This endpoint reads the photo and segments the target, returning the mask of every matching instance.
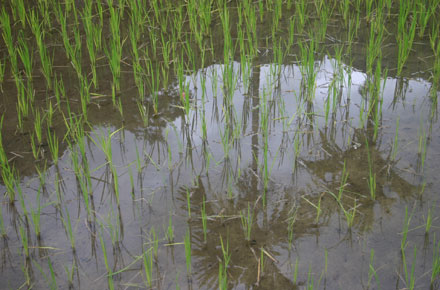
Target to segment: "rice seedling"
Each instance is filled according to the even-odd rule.
[[[39,166],[36,166],[35,168],[37,172],[39,181],[40,182],[40,186],[44,189],[44,188],[46,184],[46,178],[47,166],[46,162],[45,162],[42,169],[40,170]]]
[[[40,114],[40,112],[37,108],[34,113],[34,132],[39,146],[40,145],[43,143],[42,127],[43,125],[43,119],[42,121]]]
[[[227,269],[232,255],[229,250],[229,243],[228,239],[226,242],[226,246],[225,246],[222,238],[220,235],[221,248],[223,256],[224,269],[226,270]]]
[[[153,246],[152,247],[152,251],[154,255],[156,262],[158,261],[158,238],[155,231],[154,227],[152,227],[150,231],[149,237],[150,241],[150,242]]]
[[[25,88],[23,83],[20,79],[18,82],[17,106],[16,104],[18,119],[18,130],[19,128],[22,133],[24,128],[23,125],[23,120],[28,117],[31,106],[29,102],[29,98],[27,97],[28,93],[24,90],[27,88]]]
[[[404,252],[407,246],[407,238],[409,227],[413,213],[410,213],[412,214],[408,216],[408,209],[409,208],[405,207],[405,219],[403,225],[402,235],[401,242],[401,251],[403,256],[404,254]]]
[[[301,142],[300,137],[298,132],[295,133],[293,148],[294,148],[294,155],[293,164],[292,173],[295,173],[295,171],[297,167],[298,158],[301,150]]]
[[[418,35],[421,39],[425,34],[425,30],[429,21],[433,16],[435,12],[436,7],[438,7],[438,1],[436,1],[425,3],[422,1],[417,1],[417,2],[414,6],[414,11],[418,5],[419,9],[417,12],[418,18],[418,24],[419,31]]]
[[[5,72],[6,64],[6,60],[1,60],[0,58],[0,89],[3,93],[3,84]]]
[[[77,183],[79,184],[79,188],[80,192],[82,195],[86,209],[86,210],[89,216],[91,212],[90,201],[89,195],[91,194],[90,185],[90,183],[86,181],[89,180],[89,176],[85,177],[84,168],[79,163],[78,156],[77,152],[73,150],[72,145],[68,145],[71,149],[71,159],[73,166],[74,171],[76,178]]]
[[[302,198],[303,199],[314,208],[316,209],[316,215],[315,222],[316,224],[319,220],[320,216],[322,212],[321,205],[321,200],[323,195],[320,195],[317,204],[315,204],[305,197],[303,195]]]
[[[295,205],[287,212],[291,196],[282,197],[284,185],[290,182],[285,175],[286,162],[292,162],[292,182],[300,191],[318,176],[321,180],[320,163],[334,160],[324,178],[333,188],[333,195],[349,228],[359,224],[359,233],[363,234],[370,215],[369,206],[386,207],[377,175],[384,170],[382,166],[396,161],[398,150],[408,150],[409,146],[400,146],[399,117],[396,121],[394,140],[384,138],[388,128],[382,125],[382,102],[386,77],[383,70],[390,62],[381,59],[397,46],[389,43],[387,38],[390,25],[399,18],[398,39],[402,39],[399,64],[413,63],[410,42],[415,43],[414,31],[423,37],[417,47],[431,45],[434,55],[419,59],[421,68],[439,55],[437,14],[439,1],[408,3],[385,0],[327,2],[323,0],[260,0],[256,1],[194,0],[170,2],[159,0],[150,2],[142,0],[74,1],[41,0],[32,7],[26,1],[20,0],[0,10],[0,22],[5,49],[0,64],[0,80],[7,96],[15,80],[18,130],[14,137],[30,144],[32,153],[16,149],[9,142],[0,147],[0,172],[6,200],[19,202],[20,218],[4,217],[0,207],[0,236],[8,236],[16,219],[22,226],[15,238],[20,244],[28,243],[29,256],[32,260],[32,230],[45,241],[46,214],[53,206],[66,231],[65,243],[80,254],[79,243],[89,231],[93,252],[101,245],[98,263],[108,280],[108,288],[115,288],[117,274],[121,285],[127,285],[124,270],[118,271],[123,256],[120,251],[123,223],[110,206],[115,198],[105,194],[114,189],[120,205],[118,215],[129,207],[123,196],[124,185],[130,189],[135,222],[155,212],[162,215],[165,211],[145,207],[145,191],[170,191],[165,208],[169,206],[190,170],[200,171],[203,180],[216,185],[207,187],[195,207],[196,195],[192,195],[192,188],[183,188],[185,197],[173,206],[181,216],[182,206],[191,222],[200,209],[201,226],[197,230],[205,243],[197,251],[197,263],[209,252],[208,225],[207,197],[215,212],[220,204],[212,193],[222,177],[220,191],[240,198],[250,191],[258,193],[271,212],[279,214],[287,237],[276,237],[289,243],[289,256],[296,239],[310,239],[300,231],[309,221],[322,234],[329,235],[327,221],[335,222],[333,214],[323,207],[328,204],[323,194],[304,198],[300,205],[313,215],[312,220],[300,218],[304,211]],[[153,288],[173,283],[175,276],[157,274],[160,280],[155,281],[153,263],[167,272],[169,267],[163,260],[156,234],[152,228],[147,234],[148,242],[141,247],[140,255],[130,257],[144,268],[137,277],[141,287]],[[108,108],[103,92],[95,92],[101,76],[106,77],[106,68],[110,69],[114,110],[118,109],[134,138],[135,150],[126,150],[127,140],[115,144],[113,129],[88,133],[83,130],[115,124],[101,121]],[[237,269],[243,269],[242,282],[251,285],[248,271],[257,268],[247,261],[231,268],[232,248],[221,237],[219,246],[218,287],[224,289],[237,284]],[[59,254],[57,259],[37,266],[51,288],[66,284],[73,288],[75,262],[59,277],[55,267],[66,259]],[[254,222],[271,223],[271,215],[262,214],[259,220],[251,203],[240,210],[240,220],[247,246],[253,246]],[[298,282],[299,258],[292,262],[290,282],[307,289],[319,288],[321,279],[327,277],[328,254],[325,250],[323,275],[315,274],[310,267],[307,277]],[[360,163],[368,157],[367,196],[376,202],[363,204],[347,187],[362,188],[362,176],[347,170],[359,156]],[[259,273],[276,278],[280,265],[268,263],[265,249],[272,246],[265,240],[266,245],[255,247]],[[18,177],[32,155],[37,160],[53,159],[53,167],[33,169],[31,176]],[[164,240],[175,246],[175,230],[182,231],[181,226],[169,211],[168,222],[163,225]],[[407,288],[418,286],[412,276],[419,272],[419,263],[412,272],[407,252],[400,274]],[[428,142],[436,137],[424,127],[419,132],[419,164],[424,164]],[[367,288],[379,287],[377,260],[371,250]],[[432,73],[431,107],[436,107],[437,86],[433,85],[440,76],[440,62],[435,61],[426,74]],[[189,280],[192,273],[191,229],[184,233],[186,264]],[[436,212],[430,207],[422,226],[427,234],[435,229]],[[432,275],[433,288],[438,281],[440,243],[435,247]],[[108,217],[102,225],[109,234],[96,237],[93,220],[97,216]],[[341,145],[341,152],[315,153],[327,141]],[[365,129],[370,133],[366,151],[353,146]],[[413,93],[417,93],[418,75],[401,79]],[[393,185],[398,177],[390,167],[390,179],[382,190],[401,191]],[[365,31],[368,54],[360,65],[353,57],[363,53]],[[323,119],[314,120],[312,106],[322,107]],[[400,247],[406,251],[413,238],[405,234]],[[131,65],[134,74],[125,81],[122,70]],[[134,100],[137,104],[138,116],[127,116]],[[417,190],[423,192],[430,176],[422,178]],[[215,287],[217,282],[205,275],[200,281],[211,281],[205,287]],[[429,283],[429,271],[419,278],[422,286]],[[389,156],[384,155],[383,140],[389,140]],[[114,263],[107,250],[110,240],[114,248]],[[330,57],[322,53],[329,43],[334,54]],[[164,179],[163,161],[168,165],[169,180]],[[275,162],[277,155],[292,154],[290,158]],[[85,272],[77,270],[78,284],[82,283]],[[136,98],[118,98],[118,90]],[[360,102],[359,116],[353,116],[348,109],[355,110]],[[425,199],[432,197],[432,186],[427,186]],[[127,238],[133,230],[131,221],[125,229]],[[315,95],[324,94],[323,103],[314,101]],[[78,217],[69,211],[77,207],[71,201],[78,202]],[[170,125],[176,134],[168,144]],[[361,129],[348,128],[359,119]],[[388,107],[384,111],[384,124],[389,120]],[[28,268],[24,267],[31,289],[32,283]],[[346,30],[337,32],[336,24],[343,24]],[[271,175],[274,166],[277,176],[272,184]],[[60,159],[66,143],[68,155]],[[41,186],[36,193],[32,188],[40,181]],[[295,90],[294,99],[284,93]],[[12,124],[7,124],[6,133],[13,131]],[[123,47],[127,37],[132,47]],[[275,195],[266,200],[268,189]],[[44,195],[43,183],[50,194]],[[277,149],[274,161],[270,153]],[[46,84],[50,78],[53,91]],[[358,81],[366,79],[365,88]],[[334,164],[344,166],[335,171]],[[406,202],[410,195],[400,196]],[[27,214],[31,225],[25,225]],[[424,34],[430,33],[429,44]],[[24,245],[19,254],[25,256]],[[409,72],[402,68],[401,76]],[[212,111],[206,107],[212,101]],[[143,149],[136,148],[143,141]],[[238,226],[233,222],[224,226]],[[401,162],[412,162],[410,157]],[[35,83],[41,78],[44,84]]]
[[[72,47],[70,43],[70,41],[67,30],[67,20],[65,14],[66,13],[67,15],[67,7],[65,12],[64,13],[61,7],[61,3],[56,6],[56,13],[59,23],[60,23],[61,33],[62,38],[66,54],[66,57],[69,58],[73,54],[72,51]],[[39,32],[37,32],[39,28],[40,27],[37,27],[38,23],[38,19],[36,15],[35,15],[32,10],[31,15],[31,22],[33,27],[34,33],[35,34]]]
[[[2,238],[6,238],[7,236],[6,226],[4,221],[3,214],[3,210],[1,204],[0,206],[0,237]]]
[[[51,24],[49,10],[49,2],[46,0],[42,1],[39,1],[37,6],[39,11],[42,16],[42,24],[43,28],[47,28],[52,26]],[[75,13],[75,19],[77,18],[76,15],[76,11],[74,8],[73,10]]]
[[[112,74],[113,78],[112,91],[112,100],[114,105],[116,105],[116,91],[120,91],[120,76],[121,70],[122,48],[123,44],[125,40],[121,43],[120,32],[120,27],[121,15],[117,12],[115,7],[113,6],[112,1],[108,0],[108,3],[110,15],[110,28],[112,37],[109,45],[110,48],[105,47],[105,52],[109,61],[110,67]]]
[[[224,290],[228,289],[228,285],[227,268],[230,260],[231,254],[229,254],[229,245],[228,241],[225,249],[222,238],[220,237],[222,253],[223,253],[223,262],[219,262],[219,270],[218,277],[219,289]]]
[[[48,264],[50,272],[51,278],[51,280],[49,286],[52,290],[58,289],[55,272],[51,261],[52,260],[48,259]]]
[[[420,168],[423,169],[426,158],[427,150],[427,146],[428,138],[430,138],[426,136],[426,133],[423,129],[423,133],[420,135],[423,136],[423,140],[421,141],[419,138],[419,148],[420,164]]]
[[[174,241],[174,229],[172,221],[172,215],[170,214],[168,226],[166,232],[166,236],[169,243],[173,243]]]
[[[262,248],[260,248],[260,257],[258,261],[260,270],[259,268],[259,270],[261,276],[264,271],[264,249]]]
[[[44,31],[41,30],[41,23],[37,15],[34,10],[32,10],[29,17],[31,25],[31,29],[35,37],[39,53],[40,59],[41,70],[46,80],[47,87],[52,90],[52,65],[53,59],[49,57],[46,44],[44,38]]]
[[[69,287],[73,287],[73,277],[75,272],[74,271],[76,267],[75,265],[76,261],[77,260],[73,260],[72,265],[69,270],[69,268],[65,264],[64,269],[67,275],[68,283]]]
[[[71,63],[77,74],[78,79],[82,82],[81,87],[82,90],[84,90],[84,84],[86,83],[86,79],[83,75],[82,71],[81,59],[82,61],[82,49],[80,31],[78,25],[76,24],[73,28],[74,40],[74,44],[71,48],[70,52],[70,57]]]
[[[350,230],[352,228],[354,220],[356,213],[357,205],[357,201],[355,198],[353,207],[347,210],[344,208],[342,203],[340,203],[340,205],[342,209],[346,219],[347,226]]]
[[[188,218],[191,219],[191,194],[188,187],[187,189],[186,187],[186,194],[187,206]]]
[[[192,273],[191,266],[191,246],[190,233],[191,232],[187,231],[184,238],[185,255],[186,261],[186,265],[188,277],[190,277]]]
[[[26,27],[26,9],[23,0],[19,0],[12,2],[11,5],[13,16],[14,21],[19,20],[21,24],[23,29],[27,28]]]
[[[375,278],[379,289],[379,280],[376,269],[374,267],[374,249],[371,249],[370,254],[370,258],[368,276],[368,281],[367,286],[369,289],[373,275]]]
[[[306,0],[299,0],[299,3],[296,3],[295,15],[298,22],[298,28],[300,33],[302,33],[304,29],[306,23],[307,15],[307,8],[308,4]]]
[[[392,149],[391,160],[394,161],[397,153],[398,147],[398,139],[399,125],[400,117],[398,117],[396,121],[396,126],[394,140]]]
[[[59,148],[58,138],[56,136],[55,132],[51,133],[49,128],[48,127],[47,137],[47,141],[52,158],[53,161],[56,166],[58,164]]]
[[[50,100],[47,104],[46,114],[45,115],[47,126],[50,129],[52,127],[53,123],[53,119],[54,113],[55,113],[52,105],[52,101]]]
[[[298,272],[299,266],[298,268],[299,264],[299,261],[298,256],[295,260],[295,265],[293,275],[293,283],[296,284],[297,282]]]
[[[287,221],[288,225],[287,226],[288,238],[289,248],[290,250],[292,245],[293,239],[294,229],[294,225],[296,221],[297,215],[297,209],[296,207],[292,207],[292,209],[290,210],[288,215],[289,217]]]
[[[264,186],[263,197],[263,206],[267,205],[266,204],[266,193],[268,188],[269,178],[268,158],[269,136],[269,119],[270,109],[267,103],[266,94],[263,90],[263,96],[261,100],[260,107],[260,126],[262,131],[263,147],[263,182]]]
[[[18,73],[17,54],[14,43],[12,35],[10,20],[9,15],[6,11],[4,6],[0,15],[0,22],[2,26],[2,36],[8,52],[10,65],[11,65],[12,74],[17,80],[18,76]]]
[[[347,184],[347,180],[349,175],[349,172],[346,171],[346,160],[344,160],[344,164],[343,169],[341,175],[340,186],[338,190],[338,197],[337,199],[340,203],[343,193],[344,189]]]
[[[136,153],[136,168],[138,172],[138,174],[141,174],[142,172],[143,167],[141,163],[141,159],[139,153],[138,147],[136,146],[135,145]]]
[[[50,281],[48,276],[44,272],[43,267],[34,260],[33,259],[33,264],[37,267],[44,279],[49,284],[49,288],[51,285],[51,282],[53,281]],[[50,271],[50,267],[51,267],[50,265],[49,269]],[[50,288],[52,290],[54,288]]]
[[[203,196],[202,202],[201,217],[202,221],[202,225],[204,240],[205,244],[207,241],[207,223],[206,206],[205,197]]]
[[[19,41],[19,46],[17,47],[17,51],[20,57],[23,64],[26,76],[28,80],[28,88],[31,84],[32,80],[32,70],[33,58],[33,54],[32,50],[30,53],[27,42],[24,40],[24,36],[23,33],[20,33],[18,43]]]
[[[425,234],[428,234],[431,228],[433,219],[431,208],[428,210],[428,214],[426,218],[425,229]]]
[[[253,211],[252,211],[249,203],[248,202],[247,212],[244,210],[240,212],[240,216],[243,230],[244,231],[245,239],[245,240],[249,242],[251,239],[251,234],[253,223]]]
[[[429,40],[430,46],[435,56],[438,56],[439,45],[439,39],[440,23],[436,24],[438,25],[433,25],[429,34]]]
[[[414,246],[413,258],[411,268],[409,272],[408,269],[408,263],[407,265],[406,255],[404,249],[402,252],[402,265],[404,273],[404,281],[406,285],[407,289],[413,290],[415,286],[415,282],[416,278],[414,272],[415,272],[416,262],[417,252],[417,248],[418,247]]]
[[[23,195],[23,191],[21,186],[18,180],[16,180],[15,183],[15,187],[18,194],[20,205],[23,212],[23,216],[26,222],[26,226],[29,232],[28,226],[29,216],[29,212],[26,205],[25,196]],[[28,236],[29,238],[29,235]]]
[[[433,249],[432,267],[431,280],[431,287],[433,284],[437,279],[440,275],[440,242],[436,242],[435,238],[434,236]]]
[[[305,289],[310,290],[316,289],[315,288],[315,286],[317,287],[320,285],[315,285],[315,277],[314,276],[312,273],[312,270],[311,265],[310,263],[307,276],[306,287]]]
[[[99,235],[100,242],[104,260],[105,265],[107,272],[108,286],[110,290],[113,290],[114,288],[113,273],[112,269],[109,264],[108,257],[104,241],[102,235],[102,229],[101,227],[101,232]]]
[[[7,162],[1,164],[1,174],[3,182],[6,188],[6,193],[8,197],[11,204],[15,202],[15,194],[16,196],[15,184],[19,181],[17,181],[19,178],[15,169],[12,164],[12,166]]]
[[[55,74],[54,81],[54,92],[57,102],[58,109],[61,103],[61,98],[66,96],[63,79],[58,80],[56,75]]]
[[[143,263],[146,281],[147,281],[146,286],[148,287],[152,287],[152,281],[153,261],[153,257],[151,252],[152,250],[151,248],[143,252]]]
[[[373,66],[376,61],[382,57],[382,48],[384,28],[383,24],[380,19],[376,21],[371,23],[370,30],[369,40],[368,40],[366,56],[366,69],[367,75],[372,74],[373,70]]]
[[[23,248],[23,253],[27,261],[30,257],[29,246],[29,239],[27,230],[21,225],[19,227],[19,232],[21,244]]]
[[[315,41],[312,37],[309,44],[303,44],[299,42],[301,62],[304,64],[300,66],[302,78],[302,88],[307,88],[302,92],[306,100],[311,101],[313,100],[315,96],[316,82],[316,78],[317,74],[315,66],[315,55],[314,57],[315,49]]]
[[[93,1],[86,1],[82,14],[83,25],[85,33],[86,43],[90,61],[90,65],[92,72],[92,81],[96,89],[97,87],[96,61],[95,44],[94,38],[96,38],[94,25],[92,21],[92,7]]]
[[[159,112],[158,111],[159,101],[158,96],[159,98],[159,91],[160,79],[159,68],[157,64],[155,68],[153,68],[153,65],[151,61],[147,61],[147,67],[149,72],[151,76],[147,79],[150,86],[151,95],[152,99],[154,113],[156,116]]]
[[[75,240],[75,234],[74,229],[73,229],[71,220],[70,215],[68,208],[65,208],[64,213],[64,214],[61,218],[63,224],[66,232],[66,234],[69,240],[72,251],[74,252],[76,251]]]
[[[400,76],[402,72],[405,63],[411,51],[412,46],[414,39],[416,27],[416,24],[417,20],[413,19],[411,23],[411,25],[408,32],[405,30],[407,29],[399,28],[403,30],[401,30],[399,35],[398,36],[398,58],[397,75]]]
[[[376,199],[376,174],[374,171],[374,162],[370,152],[369,147],[368,140],[366,140],[366,147],[367,155],[369,170],[369,175],[367,181],[368,186],[371,199],[374,200]]]
[[[40,221],[41,215],[41,205],[40,200],[41,188],[41,184],[39,188],[38,188],[36,200],[37,206],[35,211],[32,207],[31,212],[31,216],[34,227],[34,229],[37,239],[40,239],[41,237],[41,225]]]

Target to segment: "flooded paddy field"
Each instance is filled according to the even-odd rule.
[[[440,71],[440,1],[347,0],[343,1],[303,0],[187,1],[139,0],[99,1],[19,0],[3,2],[0,14],[0,110],[1,114],[0,155],[0,289],[440,289],[440,178],[440,132],[438,114]]]

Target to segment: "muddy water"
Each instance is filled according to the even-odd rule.
[[[148,125],[143,122],[136,102],[138,93],[129,61],[130,51],[124,51],[120,93],[123,115],[113,106],[111,98],[111,73],[105,58],[98,65],[99,85],[87,109],[87,123],[83,122],[85,156],[81,155],[79,141],[60,137],[66,135],[67,100],[55,115],[51,129],[60,139],[59,163],[55,166],[45,142],[40,146],[45,155],[36,160],[32,155],[30,143],[34,119],[25,119],[24,130],[17,129],[16,91],[12,76],[7,71],[3,85],[1,109],[4,116],[2,136],[6,154],[20,175],[19,184],[24,196],[11,204],[5,194],[2,203],[2,215],[7,234],[1,241],[0,289],[13,289],[24,287],[39,289],[53,288],[102,289],[109,287],[109,272],[116,289],[148,288],[143,257],[152,254],[152,289],[218,289],[219,269],[225,259],[221,244],[230,256],[227,272],[228,289],[398,289],[406,287],[401,245],[406,212],[409,220],[409,230],[405,249],[408,272],[413,263],[417,289],[429,289],[434,247],[439,235],[438,206],[440,135],[437,118],[437,103],[432,104],[429,65],[420,55],[429,55],[429,42],[420,39],[401,77],[396,77],[396,44],[384,44],[382,68],[380,112],[376,129],[373,113],[369,115],[367,87],[371,77],[365,73],[365,31],[360,29],[351,55],[337,61],[334,52],[347,33],[338,29],[341,20],[335,19],[327,30],[328,36],[315,53],[316,88],[312,99],[304,95],[307,90],[299,49],[295,45],[278,64],[266,26],[259,24],[258,54],[253,57],[249,71],[242,67],[237,56],[229,65],[233,73],[233,86],[223,77],[227,67],[222,60],[223,43],[213,37],[213,56],[201,64],[197,49],[195,60],[189,60],[184,76],[190,98],[190,110],[183,111],[178,79],[170,69],[168,86],[160,85],[158,115],[153,115],[152,92],[146,92],[144,105],[149,109]],[[53,32],[54,68],[63,78],[71,110],[80,115],[79,84],[64,51],[57,46],[62,40]],[[35,79],[36,109],[45,110],[54,97],[54,92],[46,88],[36,60]],[[88,214],[80,180],[75,174],[74,158],[90,169],[91,193]],[[188,233],[191,244],[191,272],[187,268],[183,240]],[[39,207],[41,218],[41,236],[37,238],[31,212],[37,213]],[[100,140],[110,140],[112,160],[108,160],[100,145]],[[424,226],[430,209],[434,215],[433,226],[426,235]],[[370,171],[376,181],[375,199],[371,198],[369,184]],[[244,220],[252,215],[250,236],[246,236]],[[30,258],[24,258],[23,236],[28,239]],[[202,218],[203,207],[207,217],[206,240]],[[354,214],[353,224],[349,226],[345,212]],[[213,34],[221,27],[218,19],[213,28]],[[335,200],[342,184],[343,189],[340,201]],[[342,183],[344,163],[348,178]],[[395,141],[397,120],[399,125],[396,146]],[[84,67],[90,66],[84,56]],[[167,234],[169,225],[174,235]],[[7,192],[2,183],[0,192]]]

